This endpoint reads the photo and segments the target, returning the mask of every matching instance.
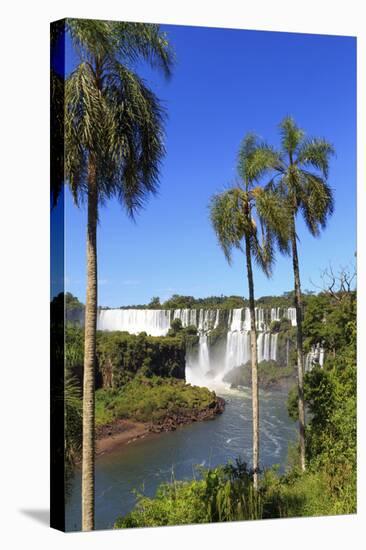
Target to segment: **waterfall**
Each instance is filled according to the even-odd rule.
[[[317,344],[312,346],[311,350],[308,352],[305,358],[305,371],[307,371],[311,370],[313,366],[320,365],[318,366],[323,367],[324,363],[325,350],[324,349],[321,345],[320,343]]]
[[[277,344],[278,334],[268,332],[262,332],[258,335],[257,340],[258,358],[258,362],[267,361],[271,360],[276,361],[277,357]]]
[[[229,321],[228,325],[229,331],[233,332],[236,331],[240,331],[242,328],[242,311],[244,311],[240,308],[241,309],[235,309],[231,310],[231,315],[229,315]]]
[[[271,339],[270,356],[270,360],[275,361],[277,360],[277,348],[278,342],[277,344],[278,337],[278,333],[276,333],[271,335]]]
[[[296,326],[297,325],[296,316],[296,308],[292,307],[290,308],[285,309],[284,316],[284,318],[286,318],[291,321],[292,326]]]
[[[170,327],[171,321],[171,314],[170,310],[136,309],[109,309],[107,310],[100,310],[97,319],[97,329],[103,331],[126,331],[133,334],[137,334],[141,332],[145,332],[150,335],[155,336],[161,336],[166,335]]]
[[[280,308],[271,308],[271,321],[280,321]]]
[[[250,360],[250,332],[229,331],[227,335],[226,352],[226,356],[224,372],[225,373],[229,372],[232,368],[245,364]]]
[[[186,364],[186,382],[194,385],[198,385],[203,386],[207,385],[207,374],[209,370],[210,362],[209,350],[208,343],[208,338],[207,334],[201,334],[199,338],[198,355],[194,355],[191,353],[187,353]]]
[[[249,363],[251,357],[250,346],[250,308],[238,308],[227,311],[216,309],[177,309],[173,310],[137,309],[124,309],[102,309],[98,310],[97,329],[103,331],[126,331],[132,334],[144,332],[152,336],[166,336],[173,320],[179,319],[184,327],[195,326],[199,337],[198,347],[187,352],[186,363],[186,378],[188,382],[203,385],[212,385],[212,380],[221,381],[223,376],[233,368]],[[255,319],[257,335],[258,362],[265,361],[277,361],[278,355],[278,333],[271,333],[269,323],[283,319],[289,319],[292,325],[296,327],[296,308],[270,308],[256,307],[255,312]],[[220,350],[210,343],[210,332],[220,326],[226,330],[226,338],[220,340]],[[314,348],[306,358],[307,369],[315,362],[323,364],[324,354],[321,348]],[[288,342],[286,352],[288,356]]]

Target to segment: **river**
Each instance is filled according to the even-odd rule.
[[[98,457],[96,461],[95,494],[95,529],[112,528],[117,517],[127,513],[133,508],[135,501],[133,490],[137,490],[149,496],[153,496],[158,486],[162,481],[190,479],[196,474],[195,465],[214,467],[241,456],[250,466],[252,441],[251,424],[251,407],[250,392],[229,391],[224,393],[220,392],[226,401],[225,412],[214,420],[201,422],[181,427],[174,432],[164,433],[123,446]],[[287,457],[288,444],[296,439],[296,426],[288,417],[286,406],[287,393],[279,391],[260,391],[261,416],[260,421],[261,449],[261,467],[268,467],[278,463],[283,471]],[[75,531],[81,529],[81,471],[76,469],[70,493],[66,502],[66,531]]]

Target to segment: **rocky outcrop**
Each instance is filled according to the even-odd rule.
[[[296,370],[292,367],[278,367],[275,362],[263,362],[258,365],[258,383],[260,388],[265,390],[274,389],[289,389],[296,381]],[[224,381],[230,383],[232,389],[239,389],[251,387],[252,381],[250,364],[249,364],[234,368],[225,375]]]
[[[150,432],[157,433],[176,430],[178,426],[188,424],[199,421],[210,420],[214,419],[219,414],[223,414],[225,407],[225,400],[220,397],[216,397],[206,408],[198,410],[194,409],[189,411],[183,410],[178,413],[166,416],[162,422],[149,424],[149,428]]]

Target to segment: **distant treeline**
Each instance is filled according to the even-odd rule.
[[[247,298],[240,296],[233,295],[229,296],[211,296],[203,298],[196,298],[192,296],[187,296],[174,294],[167,300],[161,302],[159,297],[153,297],[149,303],[145,304],[133,304],[126,306],[120,306],[120,309],[228,309],[242,308],[250,306]],[[257,307],[281,307],[285,308],[294,306],[294,291],[288,291],[279,296],[274,296],[270,295],[261,297],[256,300]],[[69,292],[65,294],[65,307],[70,310],[84,308],[84,304],[76,297]],[[315,294],[315,292],[305,290],[304,295],[304,303],[307,304],[307,299]],[[57,301],[63,305],[63,295],[58,295],[53,301]],[[98,306],[102,309],[112,309],[106,306]]]

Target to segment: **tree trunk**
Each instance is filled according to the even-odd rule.
[[[297,248],[295,218],[295,213],[292,216],[292,229],[291,233],[292,253],[294,277],[295,302],[297,326],[297,356],[298,378],[298,401],[299,423],[300,462],[302,471],[305,471],[306,467],[305,460],[305,416],[304,393],[304,365],[303,344],[302,321],[302,303],[300,277],[299,265]]]
[[[251,247],[250,238],[247,234],[245,238],[247,273],[249,292],[250,326],[251,325],[250,335],[251,353],[252,388],[252,411],[253,433],[253,478],[254,488],[258,489],[259,455],[259,405],[258,382],[258,369],[257,346],[257,338],[255,314],[254,288],[251,253]]]
[[[90,156],[88,171],[88,209],[87,232],[87,285],[85,315],[85,342],[83,384],[83,437],[82,460],[82,531],[94,530],[94,495],[95,425],[95,380],[96,344],[97,296],[97,248],[96,241],[98,201],[95,160]]]

